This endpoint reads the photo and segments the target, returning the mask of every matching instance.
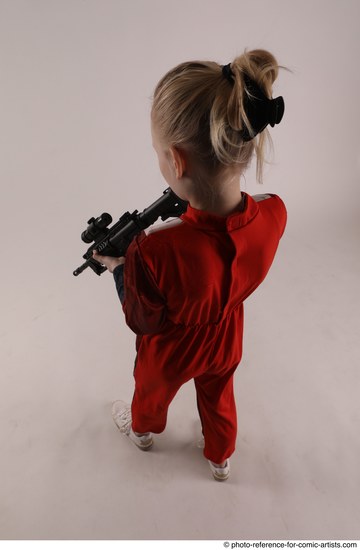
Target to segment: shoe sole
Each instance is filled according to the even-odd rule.
[[[213,473],[213,476],[215,480],[220,482],[225,481],[229,478],[229,473],[227,474],[225,474],[221,476],[222,475],[217,475]]]
[[[145,452],[150,450],[151,449],[153,445],[153,441],[152,441],[148,444],[145,446],[141,446],[136,443],[132,440],[130,440],[134,442],[137,447],[141,450]]]

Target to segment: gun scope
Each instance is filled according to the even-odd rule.
[[[86,243],[90,243],[98,238],[102,237],[104,233],[107,233],[107,231],[104,231],[112,221],[111,215],[107,213],[103,213],[97,218],[92,217],[88,222],[88,227],[81,235],[81,239]]]

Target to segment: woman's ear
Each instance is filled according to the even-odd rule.
[[[187,161],[186,156],[184,151],[177,147],[171,145],[170,149],[171,159],[174,171],[177,179],[181,179],[186,173]]]

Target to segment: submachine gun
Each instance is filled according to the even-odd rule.
[[[164,192],[162,196],[140,213],[136,209],[131,215],[128,211],[120,217],[119,221],[115,223],[112,227],[108,227],[112,222],[112,218],[110,214],[106,213],[101,214],[98,218],[91,218],[88,222],[88,227],[81,235],[82,241],[86,243],[92,243],[83,257],[86,261],[72,273],[76,277],[89,267],[99,276],[108,269],[93,258],[93,251],[96,250],[100,255],[116,257],[124,256],[127,249],[135,236],[155,222],[160,217],[164,221],[170,217],[178,217],[187,210],[188,202],[178,198],[169,186]]]

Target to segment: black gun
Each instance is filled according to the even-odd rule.
[[[146,228],[153,224],[160,216],[163,221],[170,217],[178,217],[187,210],[188,202],[181,199],[168,187],[161,197],[140,213],[136,210],[131,214],[127,211],[112,227],[108,227],[112,222],[112,218],[109,213],[104,213],[97,218],[91,218],[88,222],[88,227],[81,235],[81,239],[86,243],[94,242],[83,256],[86,261],[72,273],[77,276],[89,266],[98,276],[108,269],[93,258],[93,251],[96,250],[101,255],[116,257],[124,256],[128,247],[136,235]]]

